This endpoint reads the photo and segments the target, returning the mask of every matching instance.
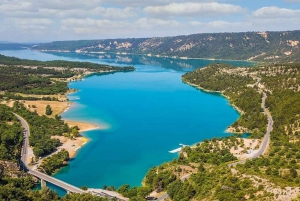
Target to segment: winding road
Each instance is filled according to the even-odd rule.
[[[266,109],[265,103],[267,96],[265,92],[263,92],[263,94],[261,106],[264,112],[268,119],[267,129],[259,149],[254,152],[253,153],[248,159],[250,160],[256,158],[257,158],[265,153],[266,153],[267,150],[269,146],[270,140],[270,132],[272,131],[274,122],[270,113],[267,108]],[[247,161],[245,160],[240,160],[240,161],[229,164],[228,163],[228,167],[236,166],[238,164],[243,164]],[[165,193],[158,197],[157,201],[161,201],[165,200],[168,196],[168,195],[169,194]],[[260,78],[258,78],[257,83],[256,81],[255,85],[258,85]],[[187,178],[189,177],[185,177],[185,179]]]
[[[29,143],[28,139],[30,132],[30,131],[29,127],[27,123],[22,117],[15,113],[14,114],[18,119],[21,123],[24,129],[24,137],[22,151],[21,157],[21,161],[20,161],[22,166],[25,170],[29,170],[27,169],[28,165],[27,161],[28,157],[28,147]]]
[[[53,184],[64,189],[69,192],[76,193],[86,193],[85,191],[79,188],[67,183],[50,176],[40,172],[36,170],[31,169],[30,165],[29,167],[28,164],[28,153],[29,141],[30,129],[28,124],[24,118],[19,115],[14,113],[14,114],[19,120],[24,128],[24,140],[23,144],[21,160],[21,164],[25,171],[34,176],[40,178],[40,179]]]
[[[19,115],[15,113],[14,114],[18,119],[21,123],[24,129],[24,139],[23,143],[21,161],[21,165],[26,172],[40,179],[53,184],[64,189],[68,192],[77,193],[91,193],[94,195],[102,197],[106,197],[110,199],[115,198],[120,201],[127,201],[128,199],[124,197],[113,191],[109,191],[101,189],[89,189],[85,191],[77,187],[65,182],[48,175],[40,172],[31,168],[28,164],[28,153],[29,143],[30,129],[28,124],[24,118]]]
[[[269,146],[270,140],[270,132],[272,131],[274,122],[270,113],[267,108],[266,109],[265,103],[267,96],[265,92],[263,92],[262,102],[261,106],[264,112],[268,119],[267,129],[261,144],[258,150],[257,149],[254,153],[247,158],[250,160],[256,158],[257,158],[265,153],[266,153],[267,150]],[[240,160],[240,161],[229,164],[227,165],[230,167],[235,166],[238,164],[243,164],[245,163],[247,159],[243,160]]]
[[[28,154],[29,140],[28,138],[30,134],[30,129],[28,124],[24,118],[23,118],[19,115],[14,113],[15,115],[19,120],[24,128],[24,141],[22,150],[21,163],[24,169],[25,170],[30,174],[43,180],[53,184],[62,188],[68,191],[68,192],[79,193],[86,193],[85,191],[79,188],[62,181],[50,176],[40,172],[36,170],[31,169],[28,165]],[[274,122],[271,115],[265,105],[265,103],[267,96],[265,92],[263,92],[263,94],[261,106],[264,112],[268,119],[267,129],[266,133],[258,150],[253,153],[248,159],[252,159],[256,158],[260,156],[266,152],[270,142],[270,132],[272,131]],[[227,165],[230,167],[234,166],[238,164],[242,164],[246,162],[246,160],[242,160],[237,162],[229,164]],[[168,197],[168,193],[165,193],[156,199],[159,201],[162,201]],[[184,179],[188,178],[190,176],[186,176]],[[256,86],[259,82],[259,79],[256,84]]]
[[[266,152],[268,147],[269,147],[270,139],[270,132],[272,131],[274,122],[270,113],[267,108],[266,109],[265,102],[267,97],[266,93],[263,93],[262,104],[262,108],[264,112],[265,115],[267,116],[268,120],[267,128],[266,133],[264,137],[260,147],[258,151],[251,157],[249,158],[251,159],[256,158],[260,156]]]

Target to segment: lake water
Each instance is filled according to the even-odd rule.
[[[210,63],[225,62],[236,66],[245,65],[252,65],[252,63],[232,61],[196,60],[197,59],[186,60],[140,56],[104,54],[48,53],[44,53],[27,50],[19,51],[0,51],[0,54],[28,59],[47,60],[61,59],[75,61],[87,61],[121,66],[132,65],[137,69],[133,72],[102,75],[94,75],[86,78],[82,81],[69,83],[69,87],[78,89],[79,91],[68,96],[75,104],[61,116],[65,119],[84,121],[100,125],[106,125],[109,129],[88,131],[82,134],[91,140],[79,150],[75,158],[70,161],[69,165],[56,174],[55,177],[79,187],[84,186],[95,188],[101,188],[105,185],[118,187],[123,184],[128,184],[139,187],[148,169],[178,157],[178,155],[169,153],[169,151],[178,148],[180,143],[191,145],[206,139],[230,135],[224,132],[226,128],[237,119],[239,115],[229,104],[225,98],[216,93],[206,93],[181,82],[181,77],[184,73],[206,65]]]

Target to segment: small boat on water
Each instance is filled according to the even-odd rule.
[[[182,146],[178,148],[173,150],[169,151],[169,153],[176,153],[181,151],[183,147],[187,146],[189,145],[185,145],[181,143],[178,145]]]

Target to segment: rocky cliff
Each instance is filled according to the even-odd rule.
[[[159,56],[177,57],[200,58],[228,59],[237,60],[264,61],[269,61],[273,62],[280,61],[300,61],[300,31],[280,31],[278,32],[253,32],[231,33],[211,33],[187,35],[183,36],[166,37],[144,38],[114,39],[92,40],[66,41],[58,41],[36,45],[32,49],[44,51],[87,52],[108,52],[120,54],[145,54]]]

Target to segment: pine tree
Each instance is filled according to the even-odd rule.
[[[51,115],[53,111],[52,110],[50,105],[47,105],[46,108],[45,114],[47,115]]]

